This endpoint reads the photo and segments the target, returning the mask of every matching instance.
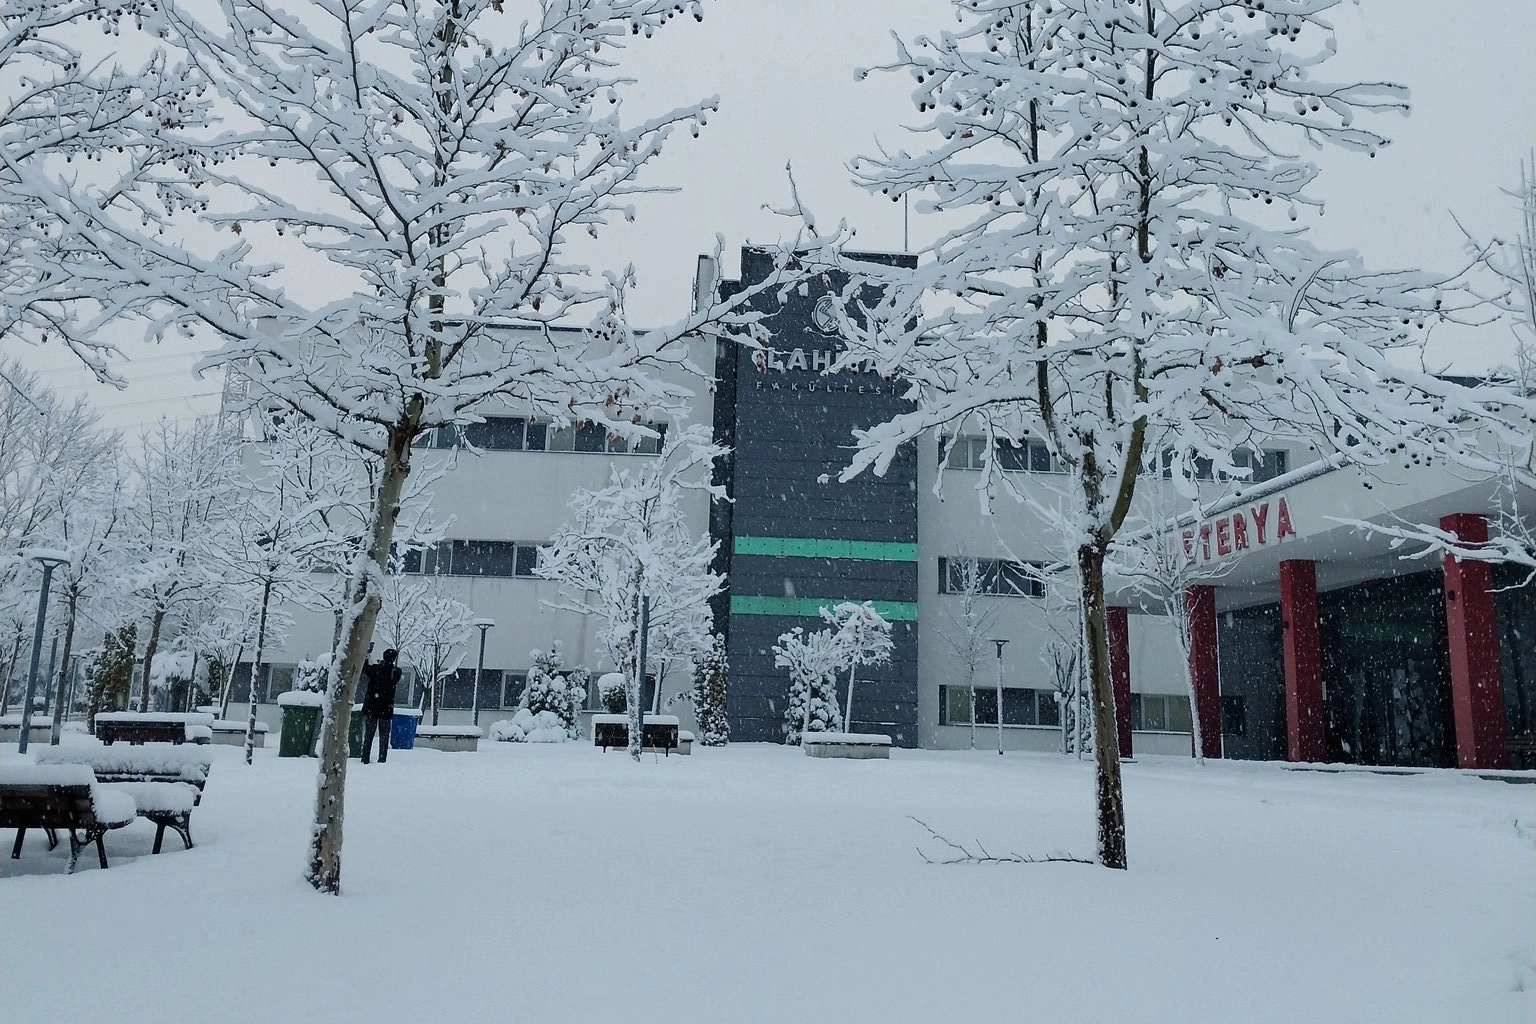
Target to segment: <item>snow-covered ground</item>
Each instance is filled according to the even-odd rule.
[[[1121,873],[1070,863],[941,866],[923,862],[916,848],[942,853],[910,816],[994,852],[1091,854],[1090,765],[1057,756],[893,751],[890,761],[808,759],[799,750],[751,744],[635,763],[581,744],[483,744],[478,754],[397,750],[385,765],[351,765],[342,898],[315,895],[300,881],[316,763],[275,757],[275,743],[245,767],[236,748],[210,747],[215,763],[192,829],[198,847],[148,856],[153,827],[142,821],[108,835],[109,871],[84,854],[76,876],[62,875],[66,857],[30,834],[21,860],[0,859],[0,1021],[332,1022],[795,1021],[1437,1022],[1529,1023],[1536,1015],[1536,787],[1449,773],[1410,776],[1286,771],[1282,766],[1150,759],[1126,766],[1131,871]]]

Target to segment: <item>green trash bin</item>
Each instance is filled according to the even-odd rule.
[[[348,739],[349,757],[360,759],[363,753],[364,725],[365,721],[362,712],[362,704],[354,704],[349,718]]]
[[[281,729],[278,756],[283,757],[312,757],[319,725],[321,709],[318,704],[295,700],[296,694],[285,693],[278,696],[281,710]]]

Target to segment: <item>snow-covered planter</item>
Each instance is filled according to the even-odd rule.
[[[676,752],[683,755],[687,755],[691,754],[691,747],[696,738],[692,732],[688,731],[680,731],[678,735],[678,744]]]
[[[210,728],[213,743],[222,745],[243,746],[247,730],[247,723],[241,719],[214,720]],[[255,725],[254,747],[264,747],[266,735],[269,730],[266,723],[258,721]]]
[[[416,733],[416,746],[451,752],[464,751],[472,752],[477,750],[481,732],[480,728],[472,725],[462,726],[439,726],[419,726]]]
[[[509,719],[498,720],[491,725],[489,735],[493,740],[507,742],[552,743],[567,742],[570,738],[565,720],[556,712],[548,710],[534,712],[522,707]]]
[[[871,759],[888,759],[892,741],[890,736],[880,734],[831,732],[807,733],[802,739],[802,746],[807,756],[830,758]]]
[[[51,716],[43,712],[37,712],[33,715],[29,730],[29,744],[48,743],[51,738]],[[14,743],[20,739],[22,716],[17,713],[0,717],[0,743]]]

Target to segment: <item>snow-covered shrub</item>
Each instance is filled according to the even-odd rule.
[[[568,675],[572,702],[579,711],[587,706],[588,697],[591,681],[591,671],[584,666],[577,666]]]
[[[611,714],[621,714],[627,712],[627,684],[623,673],[605,673],[598,682],[599,699],[605,711]]]
[[[699,730],[700,743],[705,746],[723,746],[728,742],[729,727],[727,715],[727,684],[728,666],[723,636],[716,634],[708,650],[701,655],[695,667],[692,698]]]
[[[547,712],[554,714],[561,723],[568,737],[574,739],[579,735],[577,720],[578,703],[574,698],[570,682],[558,671],[562,663],[562,655],[558,640],[548,651],[531,651],[532,664],[521,703],[522,707],[536,716]]]
[[[327,652],[310,659],[302,660],[295,666],[292,683],[292,690],[318,692],[324,688],[327,678],[332,654]]]
[[[519,708],[511,719],[504,719],[494,722],[490,728],[490,737],[494,740],[509,742],[549,743],[564,742],[571,738],[563,720],[556,713],[546,710],[535,713],[526,708]]]
[[[790,689],[784,727],[786,744],[799,744],[802,732],[843,732],[843,720],[836,693],[835,678],[839,657],[839,647],[831,629],[808,633],[800,626],[779,636],[779,643],[773,647],[776,666],[787,668],[790,673]]]
[[[89,727],[94,731],[95,715],[103,711],[117,711],[126,708],[135,660],[137,637],[137,626],[129,622],[116,631],[105,634],[102,648],[91,659],[86,669],[86,689]]]

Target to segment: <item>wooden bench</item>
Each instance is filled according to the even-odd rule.
[[[659,715],[645,715],[643,725],[642,742],[643,749],[648,752],[662,752],[668,755],[679,747],[679,721],[675,716]],[[629,742],[629,717],[624,714],[604,714],[593,716],[592,721],[594,745],[601,746],[605,752],[610,748],[627,749]]]
[[[17,833],[11,856],[19,858],[27,829],[42,829],[47,837],[50,852],[59,845],[57,830],[68,830],[70,841],[69,874],[74,872],[80,851],[95,843],[101,868],[108,868],[103,839],[107,831],[125,826],[134,820],[137,809],[128,795],[113,793],[93,784],[89,770],[83,766],[53,766],[17,765],[8,767],[0,776],[0,828],[15,828]],[[68,772],[70,767],[80,767],[80,773]]]
[[[169,828],[182,838],[186,850],[194,846],[190,833],[190,813],[200,802],[212,761],[207,756],[177,751],[174,757],[165,752],[146,748],[139,751],[123,752],[63,747],[42,749],[37,756],[38,764],[60,764],[79,763],[90,769],[96,782],[129,796],[134,800],[138,815],[157,825],[152,854],[161,852],[164,831]]]
[[[168,714],[98,713],[95,720],[95,734],[105,746],[120,740],[132,744],[141,744],[147,742],[164,742],[179,744],[184,742],[209,743],[212,738],[212,716],[204,714]]]

